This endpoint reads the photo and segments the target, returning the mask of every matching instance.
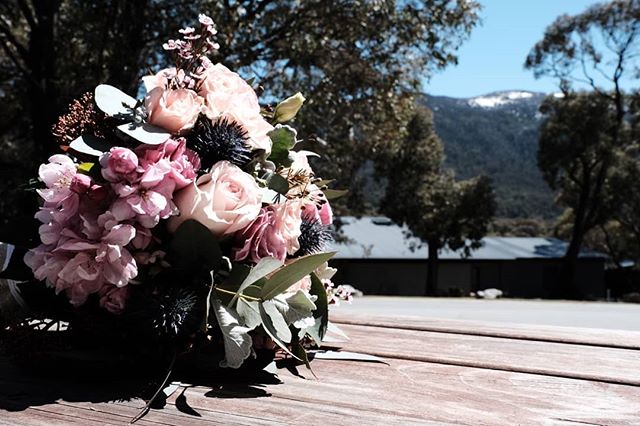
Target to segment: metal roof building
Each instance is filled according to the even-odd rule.
[[[336,219],[341,222],[340,229],[347,241],[334,245],[334,249],[338,252],[335,259],[424,259],[428,257],[428,247],[415,237],[410,237],[407,228],[396,224],[386,217],[363,217],[359,218],[347,216]],[[569,244],[556,238],[531,237],[485,237],[482,241],[482,247],[472,251],[469,258],[487,260],[491,259],[500,260],[532,258],[562,258]],[[460,259],[464,257],[461,250],[454,251],[446,248],[439,252],[440,259]],[[583,250],[580,256],[586,258],[605,258],[604,254],[587,250]]]
[[[567,243],[556,238],[484,237],[480,248],[472,251],[469,257],[465,258],[461,250],[442,249],[439,254],[438,287],[442,294],[461,295],[491,287],[499,288],[509,295],[516,297],[550,297],[557,282]],[[409,235],[408,230],[383,217],[365,217],[341,217],[336,220],[339,224],[341,237],[333,248],[337,253],[333,262],[339,267],[339,279],[362,290],[367,294],[423,295],[425,289],[428,252],[427,246]],[[585,298],[604,298],[604,264],[606,256],[597,252],[584,250],[580,256],[577,274],[580,282],[582,293]]]

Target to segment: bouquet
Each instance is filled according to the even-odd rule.
[[[30,309],[22,317],[10,310],[5,299],[0,309],[6,331],[63,321],[67,330],[109,346],[115,342],[144,353],[171,353],[174,357],[197,350],[212,354],[222,367],[237,368],[263,354],[270,362],[277,352],[308,365],[307,349],[321,343],[328,326],[328,306],[351,295],[330,281],[336,271],[326,263],[334,254],[325,250],[332,239],[332,212],[328,198],[341,192],[326,188],[329,182],[316,177],[307,159],[315,153],[296,149],[297,131],[286,123],[293,119],[305,100],[300,92],[271,108],[262,108],[252,85],[221,64],[213,64],[206,55],[216,50],[214,22],[202,14],[196,27],[183,28],[179,40],[170,40],[162,46],[172,57],[176,65],[142,78],[146,95],[139,100],[103,83],[73,102],[52,129],[64,152],[50,157],[39,169],[36,190],[43,203],[36,215],[41,243],[24,254],[29,280],[17,273],[4,291],[6,298]],[[5,269],[5,278],[20,267]]]

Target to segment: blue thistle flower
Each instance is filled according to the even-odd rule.
[[[207,169],[219,161],[228,161],[240,167],[244,166],[251,161],[251,152],[247,143],[249,137],[246,131],[237,123],[226,118],[220,118],[212,122],[208,117],[201,115],[192,130],[186,138],[188,147],[195,151],[199,155],[203,169]]]
[[[297,257],[325,251],[327,244],[333,241],[333,233],[331,227],[323,225],[318,220],[303,217],[301,225],[301,234],[298,240],[301,248],[295,253],[294,257]]]

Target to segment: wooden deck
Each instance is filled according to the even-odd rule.
[[[312,364],[317,379],[303,368],[299,377],[286,370],[279,370],[280,384],[233,385],[229,383],[208,387],[182,386],[169,397],[164,409],[155,409],[136,424],[143,425],[265,424],[344,425],[394,424],[535,425],[640,425],[640,332],[512,325],[507,327],[475,322],[349,316],[333,318],[350,337],[350,342],[339,344],[343,350],[375,355],[387,363],[316,359]],[[50,381],[20,377],[7,361],[0,361],[0,424],[21,425],[78,424],[83,425],[126,424],[145,404],[141,399],[104,402],[105,398],[60,387]],[[96,388],[107,385],[101,382],[89,385]]]

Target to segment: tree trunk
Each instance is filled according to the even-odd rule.
[[[427,242],[428,246],[428,268],[427,273],[426,292],[426,296],[437,296],[438,294],[437,282],[438,278],[438,250],[440,245],[438,240],[430,240]]]
[[[577,262],[586,230],[584,225],[585,212],[585,208],[578,208],[576,215],[572,232],[572,237],[564,257],[563,268],[560,282],[555,293],[556,298],[574,299],[578,299],[578,286],[576,282],[576,274]]]
[[[58,0],[33,1],[34,10],[37,24],[31,28],[28,50],[29,59],[28,64],[31,74],[28,92],[30,100],[30,112],[33,129],[33,135],[42,158],[36,159],[40,161],[57,151],[51,132],[51,127],[57,118],[55,78],[55,53],[54,49],[55,41],[54,27],[60,4]]]

